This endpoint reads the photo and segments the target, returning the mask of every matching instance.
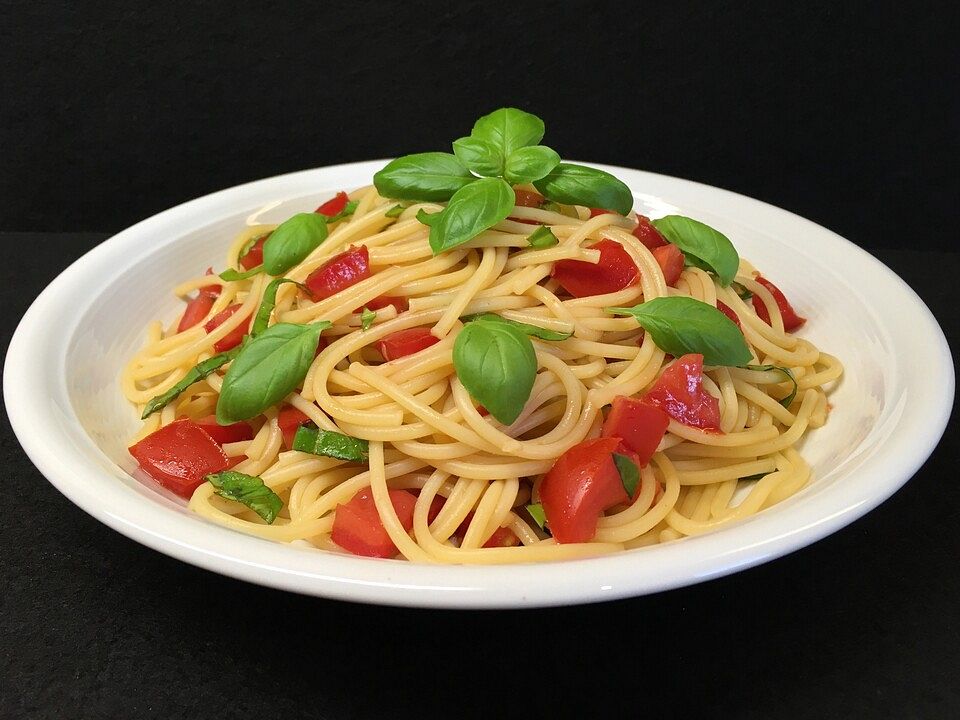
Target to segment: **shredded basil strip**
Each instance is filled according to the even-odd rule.
[[[466,316],[461,319],[466,323],[481,320],[504,323],[515,327],[528,335],[530,335],[546,341],[562,341],[571,337],[573,333],[569,332],[565,333],[551,330],[534,325],[517,321],[492,313],[480,313],[472,315]]]
[[[761,479],[770,473],[757,473],[757,474],[749,476],[739,478],[739,480],[746,481],[752,481]]]
[[[151,399],[147,404],[140,419],[145,419],[171,402],[193,384],[205,378],[221,367],[235,358],[242,346],[238,346],[230,351],[213,356],[197,364],[177,383],[166,392]]]
[[[559,241],[555,235],[549,227],[544,225],[540,227],[530,234],[527,239],[530,246],[537,249],[545,249],[559,244]]]
[[[741,366],[745,369],[755,371],[778,371],[789,381],[793,383],[793,389],[788,396],[779,401],[782,406],[788,409],[796,397],[799,389],[798,383],[791,369],[790,368],[767,364],[769,365],[747,365]]]
[[[246,271],[241,271],[231,268],[219,273],[219,277],[226,281],[238,281],[248,279],[265,271],[263,264]]]
[[[322,213],[320,214],[325,216],[327,224],[331,224],[354,214],[359,204],[359,201],[353,200],[347,202],[344,208],[337,213],[331,216],[327,216]]]
[[[535,504],[530,504],[526,506],[526,510],[541,529],[545,529],[546,519],[545,513],[541,503],[537,503]]]
[[[397,204],[385,212],[385,217],[392,218],[396,218],[400,216],[403,212],[405,208],[402,204]]]
[[[276,278],[270,282],[264,292],[263,298],[254,320],[251,330],[251,336],[254,337],[262,333],[268,327],[270,316],[276,304],[276,298],[277,292],[280,286],[285,283],[292,283],[304,290],[309,292],[306,286],[296,281],[286,278]]]
[[[361,328],[364,331],[369,330],[377,316],[376,312],[364,307],[360,316]]]
[[[616,467],[625,491],[630,498],[632,499],[639,483],[639,471],[636,465],[628,456],[618,453],[613,453],[613,460]]]
[[[348,461],[366,463],[369,457],[368,441],[331,431],[322,430],[305,426],[299,426],[293,441],[293,449],[299,451]]]
[[[748,300],[753,297],[753,293],[743,285],[737,282],[731,282],[730,286],[736,293],[740,298],[744,300]]]
[[[276,518],[283,505],[281,498],[259,478],[234,471],[225,471],[207,475],[205,479],[215,487],[216,494],[227,499],[242,503],[255,512],[268,524],[272,524]]]

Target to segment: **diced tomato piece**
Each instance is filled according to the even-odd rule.
[[[200,293],[209,295],[214,298],[219,297],[223,286],[219,284],[212,284],[198,288]],[[204,275],[212,276],[214,273],[212,267],[208,267]]]
[[[599,208],[589,208],[590,214],[589,216],[591,219],[600,215],[605,214],[617,214],[610,210]]]
[[[718,400],[702,388],[703,358],[702,354],[686,354],[679,358],[663,372],[653,387],[646,393],[643,400],[660,408],[680,423],[705,430],[720,431],[720,413]]]
[[[226,469],[232,469],[249,458],[245,455],[239,455],[232,457],[228,457],[228,464]]]
[[[781,314],[785,331],[791,331],[801,327],[807,320],[797,314],[783,293],[773,283],[758,275],[755,280],[767,289],[773,296]],[[753,305],[758,316],[769,325],[771,324],[770,317],[764,302],[754,294]]]
[[[654,250],[659,247],[665,246],[669,243],[663,236],[652,224],[648,217],[637,214],[638,224],[631,233],[650,250]]]
[[[540,498],[551,533],[561,543],[586,542],[594,537],[599,517],[606,509],[629,500],[614,462],[612,453],[618,450],[622,439],[615,437],[605,437],[586,440],[574,446],[559,457],[540,485]]]
[[[536,192],[522,189],[515,189],[515,206],[520,207],[541,208],[545,201],[545,197]]]
[[[327,338],[321,336],[319,340],[317,348],[315,352],[315,357],[319,356],[319,354],[329,345]]]
[[[310,422],[310,418],[304,413],[298,409],[290,405],[285,405],[281,407],[278,416],[278,425],[283,437],[284,446],[288,450],[292,449],[294,438],[299,427],[304,424]]]
[[[396,555],[397,549],[383,525],[379,517],[371,489],[367,487],[356,494],[348,503],[337,505],[331,537],[337,545],[354,554],[363,556],[388,558]],[[390,500],[404,529],[409,532],[413,525],[413,515],[417,497],[404,490],[389,490]]]
[[[717,299],[717,308],[732,321],[736,324],[738,328],[742,330],[742,326],[739,318],[732,308],[721,301]]]
[[[249,324],[241,322],[237,327],[214,344],[214,350],[219,353],[228,351],[239,345],[247,333]],[[242,307],[242,304],[234,304],[229,306],[215,316],[204,325],[205,330],[209,334],[225,322]]]
[[[253,439],[253,428],[246,422],[239,422],[224,426],[218,424],[215,415],[210,415],[195,421],[203,429],[220,445],[227,443],[237,442],[249,440]]]
[[[600,259],[598,265],[578,260],[562,260],[555,262],[551,276],[556,279],[565,290],[575,297],[582,297],[612,293],[623,289],[638,282],[639,278],[639,270],[626,250],[618,242],[608,239],[604,239],[589,247],[600,251]]]
[[[506,527],[497,527],[491,535],[481,546],[483,548],[488,548],[509,547],[519,544],[519,539],[511,529]],[[461,542],[465,536],[474,517],[474,513],[472,511],[467,514],[464,520],[454,533],[454,536],[458,538]]]
[[[250,248],[243,256],[239,258],[239,264],[246,270],[250,270],[263,264],[263,250],[264,244],[271,233],[266,233],[258,238],[254,244]]]
[[[320,205],[315,211],[315,213],[331,217],[339,213],[344,210],[349,200],[349,196],[346,192],[340,191],[331,199]]]
[[[364,307],[374,311],[382,309],[392,305],[398,313],[409,310],[409,303],[407,298],[403,296],[393,296],[383,295],[375,298],[361,307],[356,309],[355,312],[362,312]]]
[[[432,523],[437,517],[444,506],[447,499],[440,495],[435,495],[431,502],[428,512],[428,516],[427,520],[428,524]]]
[[[489,416],[489,411],[482,405],[478,405],[477,404],[476,409],[479,415],[483,417]]]
[[[177,328],[177,333],[182,332],[193,327],[203,321],[211,309],[215,301],[214,297],[201,291],[197,296],[189,300]]]
[[[432,335],[429,329],[424,327],[415,327],[389,334],[377,342],[377,348],[385,360],[389,361],[410,355],[425,349],[439,342],[439,338]]]
[[[222,471],[229,466],[229,461],[223,450],[207,432],[192,420],[182,419],[170,423],[147,436],[128,449],[142,469],[161,485],[184,498],[189,498],[197,487],[204,482],[206,475]]]
[[[668,244],[656,248],[652,250],[652,254],[659,265],[664,275],[665,281],[668,286],[674,287],[679,279],[684,267],[685,259],[684,254],[674,245]]]
[[[305,283],[315,301],[323,300],[369,277],[370,273],[369,253],[366,246],[362,245],[358,247],[353,247],[329,260],[310,274]]]
[[[662,409],[636,399],[618,395],[613,401],[612,408],[603,425],[602,437],[616,437],[621,438],[625,446],[636,454],[638,464],[641,468],[648,464],[665,433],[669,423],[669,417]]]

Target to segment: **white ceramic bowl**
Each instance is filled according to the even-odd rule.
[[[432,566],[340,555],[253,538],[210,523],[188,512],[184,504],[138,482],[130,474],[135,464],[125,448],[138,422],[133,408],[121,396],[117,379],[122,365],[139,346],[148,320],[172,318],[179,308],[170,288],[202,267],[221,265],[230,239],[251,218],[278,222],[294,212],[310,210],[336,190],[366,185],[384,160],[304,171],[254,182],[188,202],[137,224],[98,246],[62,273],[34,302],[11,340],[4,373],[4,397],[12,426],[30,458],[47,478],[80,508],[128,537],[174,557],[226,575],[302,593],[371,603],[462,608],[537,606],[589,602],[649,593],[735,572],[810,544],[868,512],[908,480],[933,450],[947,423],[954,392],[953,365],[944,335],[926,307],[905,283],[869,254],[827,230],[790,213],[737,194],[678,179],[628,169],[606,167],[634,189],[637,210],[656,217],[677,211],[713,225],[730,237],[741,253],[778,284],[809,321],[802,333],[845,363],[845,377],[830,399],[834,409],[826,426],[810,434],[803,451],[815,469],[815,481],[796,496],[750,519],[700,537],[589,560],[501,567]]]

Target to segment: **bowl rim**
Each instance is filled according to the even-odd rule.
[[[811,221],[753,198],[688,180],[604,164],[587,163],[623,178],[639,198],[644,182],[659,185],[658,196],[673,190],[698,193],[713,204],[739,208],[738,217],[749,215],[754,223],[788,223],[809,232],[812,241],[871,273],[871,282],[861,291],[878,306],[901,310],[910,320],[892,325],[897,341],[925,348],[927,372],[905,378],[912,395],[924,401],[904,406],[896,429],[884,446],[864,459],[854,475],[806,500],[771,513],[763,513],[710,534],[640,550],[580,560],[507,566],[422,565],[392,560],[377,560],[320,552],[247,536],[158,502],[116,480],[116,466],[94,445],[71,408],[64,375],[70,336],[60,309],[92,302],[88,280],[124,263],[135,264],[152,248],[138,243],[144,236],[163,237],[163,227],[180,227],[179,235],[262,200],[263,193],[291,197],[306,185],[336,184],[336,177],[362,173],[368,178],[388,160],[373,160],[298,171],[246,183],[182,203],[129,227],[90,250],[52,281],[24,314],[10,342],[4,368],[4,400],[12,428],[31,461],[58,490],[88,514],[135,541],[193,565],[261,585],[329,598],[379,604],[445,608],[491,608],[536,607],[601,601],[661,591],[736,572],[804,547],[854,521],[887,499],[916,472],[938,444],[951,414],[955,383],[953,361],[946,338],[928,307],[901,278],[862,248]],[[51,423],[63,432],[51,443]],[[74,326],[83,315],[82,311],[72,314]],[[176,242],[176,234],[161,243]],[[645,562],[635,562],[641,551]]]

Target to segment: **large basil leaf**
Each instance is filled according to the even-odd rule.
[[[723,286],[728,286],[733,280],[739,268],[739,256],[732,243],[725,235],[705,224],[687,217],[676,215],[671,215],[651,221],[658,231],[669,241],[683,251],[689,261],[700,261],[693,264],[714,272]]]
[[[216,494],[227,499],[240,502],[255,512],[268,524],[272,524],[283,505],[281,498],[259,478],[234,471],[223,471],[207,475],[205,479],[215,487]]]
[[[477,180],[457,191],[450,200],[446,208],[439,214],[439,218],[435,215],[428,216],[430,228],[429,242],[434,254],[454,248],[466,242],[507,217],[514,207],[515,197],[513,189],[502,179],[487,178]],[[423,220],[419,213],[417,218]]]
[[[634,199],[631,191],[624,183],[605,171],[570,163],[559,163],[549,174],[533,183],[537,190],[548,199],[563,204],[573,204],[610,210],[625,215],[631,211]]]
[[[537,359],[532,343],[523,331],[507,323],[487,320],[477,320],[466,325],[459,333],[454,344],[453,363],[458,377],[470,394],[489,411],[492,416],[502,423],[509,425],[517,419],[530,395],[537,373]]]
[[[490,141],[472,137],[465,137],[454,141],[452,145],[456,157],[470,170],[484,177],[497,177],[503,175],[504,159],[499,148]]]
[[[374,183],[380,196],[395,199],[440,202],[448,200],[460,189],[476,180],[475,176],[452,154],[439,152],[427,152],[403,156],[392,161],[374,175]]]
[[[221,367],[235,358],[243,346],[239,346],[229,351],[213,356],[199,363],[189,370],[183,378],[166,392],[151,399],[145,407],[141,419],[145,419],[155,412],[160,410],[172,401],[193,384],[205,378]]]
[[[302,261],[327,238],[327,221],[324,215],[313,213],[299,213],[290,218],[275,229],[266,240],[263,247],[263,267],[270,275],[281,275]]]
[[[479,320],[504,323],[512,326],[518,329],[524,333],[546,341],[562,341],[571,337],[573,333],[565,333],[551,330],[535,325],[512,320],[493,313],[481,313],[476,315],[466,316],[461,319],[466,323],[473,322]]]
[[[513,184],[526,183],[541,179],[553,170],[560,162],[560,157],[553,149],[541,145],[518,148],[507,157],[504,167],[504,179]]]
[[[713,306],[690,297],[661,297],[630,308],[606,308],[609,313],[632,315],[645,330],[650,333],[656,345],[667,353],[678,356],[690,353],[698,353],[704,355],[704,364],[718,366],[740,366],[751,361],[752,356],[742,333],[733,322]]]
[[[302,382],[315,356],[321,332],[331,324],[325,321],[305,325],[282,323],[275,324],[247,343],[231,365],[224,378],[216,410],[217,423],[224,425],[252,418],[278,403]]]
[[[477,120],[471,132],[471,136],[490,142],[499,149],[503,158],[508,158],[517,148],[538,144],[543,137],[545,130],[544,123],[539,117],[515,108],[501,108]]]

